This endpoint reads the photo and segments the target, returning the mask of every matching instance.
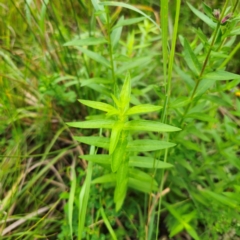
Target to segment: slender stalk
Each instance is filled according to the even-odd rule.
[[[232,13],[234,13],[239,3],[239,0],[238,0],[234,3],[236,4],[234,5]]]
[[[113,92],[116,97],[117,91],[117,85],[115,73],[114,61],[113,57],[113,53],[111,37],[111,20],[109,14],[109,10],[106,5],[105,8],[106,8],[107,24],[107,33],[109,50],[110,58],[111,69],[113,82],[114,82],[113,85]]]
[[[164,106],[164,110],[162,114],[162,120],[163,122],[167,122],[166,120],[168,104],[171,95],[172,75],[173,66],[175,53],[175,49],[176,45],[178,28],[179,19],[181,3],[181,0],[177,0],[176,3],[176,12],[174,26],[173,35],[171,45],[170,55],[167,75],[168,73],[167,79],[166,94]],[[160,223],[160,217],[162,202],[162,197],[160,197],[158,204],[157,226],[156,239],[157,240],[158,238],[159,229],[158,227]],[[165,172],[163,168],[160,185],[160,193],[162,193],[164,186],[164,176]],[[164,162],[167,162],[168,156],[168,150],[167,148],[164,152]],[[167,137],[169,140],[169,133]]]
[[[224,17],[225,12],[228,5],[229,0],[227,0],[225,3],[223,10],[221,14],[220,19],[217,24],[216,29],[215,29],[213,37],[209,48],[205,59],[200,73],[197,79],[197,81],[194,88],[189,100],[189,103],[186,108],[183,114],[180,123],[180,125],[183,129],[183,123],[184,119],[193,103],[193,100],[195,96],[197,90],[199,86],[201,80],[206,68],[208,62],[210,57],[210,55],[213,49],[213,47],[215,43],[216,38],[221,25],[221,22]]]

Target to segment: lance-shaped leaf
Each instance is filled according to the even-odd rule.
[[[121,207],[125,197],[127,189],[128,177],[128,160],[126,155],[122,157],[124,157],[124,160],[121,165],[120,165],[116,175],[116,186],[114,194],[114,201],[116,205],[116,211],[118,211]]]
[[[92,184],[100,184],[104,183],[115,182],[116,180],[116,175],[113,173],[109,173],[111,174],[107,174],[97,178],[92,181]]]
[[[165,124],[154,121],[144,120],[133,120],[125,123],[124,128],[125,130],[144,131],[164,132],[170,132],[179,131],[182,129]]]
[[[240,75],[225,71],[221,70],[217,70],[209,73],[204,74],[203,77],[205,79],[214,80],[218,81],[225,80],[240,79]]]
[[[188,66],[192,71],[195,75],[199,76],[200,74],[201,69],[201,65],[200,62],[199,62],[197,57],[193,51],[190,45],[186,39],[184,39],[184,58]]]
[[[201,19],[203,21],[210,27],[214,29],[216,29],[214,28],[218,25],[214,22],[213,21],[213,20],[206,15],[195,8],[189,3],[187,1],[187,3],[189,7],[197,17]]]
[[[130,73],[127,73],[122,88],[120,95],[120,106],[121,110],[125,112],[126,111],[128,110],[129,106],[131,91],[131,80]]]
[[[110,143],[109,150],[109,154],[112,154],[114,151],[116,147],[120,137],[120,135],[122,131],[123,127],[123,123],[121,122],[116,122],[113,127],[111,132]]]
[[[109,148],[109,142],[110,142],[108,138],[100,137],[79,137],[75,136],[74,138],[75,140],[80,142],[83,143],[90,145],[107,149]]]
[[[67,125],[71,127],[87,129],[93,129],[102,128],[106,128],[111,129],[113,126],[115,122],[114,120],[106,119],[97,119],[95,120],[91,120],[79,122],[68,122]]]
[[[188,114],[184,117],[187,118],[191,118],[200,120],[210,122],[218,122],[218,120],[216,118],[212,117],[207,114],[206,114],[199,112],[196,112]]]
[[[152,168],[161,169],[172,168],[173,166],[174,165],[161,161],[160,161],[151,157],[136,156],[132,156],[131,158],[130,156],[129,166],[139,167],[144,168]],[[92,156],[91,154],[90,156]]]
[[[155,140],[143,139],[141,140],[137,140],[131,141],[128,143],[127,150],[130,151],[142,151],[140,152],[147,151],[155,151],[157,150],[169,148],[175,146],[176,144],[168,142],[161,141]]]
[[[79,99],[78,101],[83,104],[85,105],[93,108],[96,109],[110,113],[114,113],[117,114],[118,112],[118,110],[111,105],[106,103],[103,103],[98,101],[94,101]]]
[[[147,19],[144,17],[141,17],[137,18],[133,18],[120,21],[114,26],[113,27],[112,29],[114,29],[124,26],[135,24],[139,22],[145,20],[143,19]]]
[[[118,75],[122,74],[127,71],[131,69],[139,67],[139,68],[143,68],[145,67],[152,61],[153,55],[149,55],[146,57],[139,57],[134,59],[134,61],[131,60],[131,61],[126,62],[121,66],[117,68],[116,73]]]
[[[124,160],[124,158],[126,153],[128,141],[128,132],[126,131],[122,131],[118,142],[116,147],[112,155],[112,157],[111,168],[113,172],[116,172],[121,164]]]
[[[111,68],[111,66],[108,60],[99,54],[85,48],[78,46],[79,47],[75,47],[85,54],[90,58],[96,61],[109,68]]]
[[[157,111],[161,109],[163,107],[161,106],[157,106],[149,104],[143,104],[141,105],[135,106],[130,108],[127,112],[127,115],[140,114],[151,112]]]
[[[104,44],[108,43],[106,39],[102,37],[97,38],[93,37],[89,37],[91,38],[81,39],[76,39],[68,42],[63,45],[64,46],[82,46],[95,45]]]
[[[128,182],[128,186],[141,192],[147,193],[151,193],[153,191],[157,191],[158,189],[157,187],[152,185],[152,182],[144,182],[141,180],[136,179],[132,177],[129,177]]]
[[[122,27],[120,27],[112,29],[111,35],[110,35],[112,47],[113,51],[116,48],[120,40],[122,31]],[[117,24],[121,23],[124,19],[124,18],[125,17],[121,16],[118,21]]]
[[[131,156],[129,162],[129,166],[135,167],[146,168],[152,168],[161,169],[172,168],[173,166],[172,164],[168,163],[155,159],[152,157],[135,156]],[[107,154],[102,154],[100,155],[84,155],[78,156],[82,159],[89,161],[91,161],[98,164],[109,165],[111,164],[111,156]]]
[[[141,182],[145,182],[152,183],[154,187],[158,187],[158,184],[156,180],[151,176],[143,171],[139,169],[134,168],[130,168],[132,169],[129,169],[129,177],[130,177],[143,181]]]
[[[239,206],[239,199],[238,201],[234,199],[232,199],[222,194],[213,192],[208,190],[203,190],[205,191],[201,191],[201,195],[202,194],[208,198],[209,199],[213,201],[216,201],[222,204],[232,208],[235,209],[237,209]]]

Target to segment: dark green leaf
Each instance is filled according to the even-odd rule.
[[[186,39],[184,39],[184,58],[188,66],[193,72],[195,75],[199,76],[200,74],[201,69],[201,65],[197,57],[193,51],[190,45]]]
[[[110,62],[105,58],[99,54],[85,48],[81,47],[77,46],[79,47],[75,47],[78,49],[83,53],[87,55],[90,58],[96,61],[109,68],[111,68]]]
[[[193,12],[196,16],[206,23],[207,25],[213,29],[215,29],[217,24],[210,18],[195,8],[189,3],[187,1],[187,3],[189,7]]]
[[[216,118],[212,117],[207,114],[201,113],[202,112],[197,112],[195,113],[191,113],[186,116],[186,118],[190,118],[197,119],[202,121],[213,122],[217,122],[218,120]]]

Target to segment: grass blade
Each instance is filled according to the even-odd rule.
[[[78,226],[78,240],[81,240],[84,227],[84,225],[86,217],[87,205],[89,197],[91,182],[93,166],[93,162],[89,162],[87,170],[87,175],[79,196],[79,207]],[[89,153],[93,155],[95,149],[92,145]]]

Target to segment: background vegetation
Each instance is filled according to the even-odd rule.
[[[208,8],[197,1],[188,1],[194,8],[189,7],[186,2],[182,0],[173,69],[171,79],[171,96],[167,105],[165,119],[162,111],[143,114],[142,118],[164,122],[173,126],[180,127],[182,131],[160,136],[177,144],[167,152],[159,152],[160,160],[166,160],[175,167],[166,171],[149,169],[144,171],[150,176],[154,176],[158,184],[158,190],[151,189],[151,194],[142,193],[130,187],[121,211],[116,212],[111,185],[92,184],[90,189],[86,216],[79,214],[83,200],[81,192],[86,181],[91,182],[86,177],[88,162],[78,156],[89,154],[89,146],[77,142],[74,136],[87,136],[100,134],[97,130],[71,128],[65,123],[89,119],[97,119],[100,112],[79,103],[76,99],[84,99],[111,103],[112,75],[104,61],[91,57],[73,40],[79,39],[109,37],[111,32],[101,20],[103,12],[94,10],[91,1],[55,0],[50,1],[14,0],[3,0],[0,5],[0,205],[0,232],[2,239],[80,239],[79,222],[84,223],[85,227],[81,237],[87,239],[240,239],[240,219],[239,214],[240,196],[239,129],[240,123],[239,76],[234,74],[240,74],[239,63],[239,1],[216,1],[206,2],[211,8],[223,10],[226,5],[226,13],[221,19],[235,9],[234,13],[226,23],[221,25],[216,40],[213,33],[217,27],[217,19]],[[147,17],[123,27],[120,40],[116,42],[112,52],[103,44],[98,43],[88,46],[88,50],[99,54],[109,61],[113,55],[116,66],[116,93],[120,89],[128,71],[130,72],[132,89],[131,105],[150,104],[164,107],[166,85],[163,65],[169,66],[168,57],[164,56],[164,49],[174,38],[175,14],[179,12],[174,1],[170,1],[168,15],[167,38],[160,34],[159,30]],[[149,16],[162,28],[159,0],[123,1],[129,3]],[[123,16],[127,19],[140,18],[141,14],[123,7],[108,7],[113,26]],[[203,77],[198,71],[198,65],[207,73],[218,72],[205,81],[194,91],[197,82]],[[92,179],[102,176],[108,169],[93,163]],[[131,137],[135,139],[149,138],[159,140],[159,134],[144,132],[140,134],[134,133]],[[200,16],[194,9],[204,12],[216,25],[212,29]],[[101,134],[109,136],[109,131],[102,130]],[[98,154],[104,153],[104,149],[98,148]],[[204,59],[208,59],[207,64],[203,69]],[[142,182],[147,181],[142,174]],[[158,205],[160,199],[162,204]]]

